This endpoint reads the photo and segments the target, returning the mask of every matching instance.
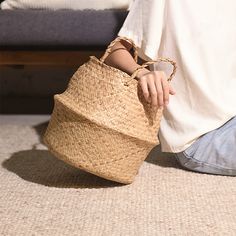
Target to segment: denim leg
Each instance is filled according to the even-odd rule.
[[[175,153],[175,157],[182,166],[187,169],[199,172],[214,174],[223,175],[229,175],[236,176],[236,116],[235,116],[220,127],[203,135],[198,139],[189,147],[182,152]]]

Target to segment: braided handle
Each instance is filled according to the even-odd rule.
[[[154,60],[148,61],[144,63],[139,67],[136,68],[130,77],[130,79],[124,83],[126,84],[124,85],[128,86],[131,82],[137,75],[138,71],[151,64],[155,64],[154,63],[162,61],[171,63],[173,67],[173,70],[171,74],[168,78],[167,81],[170,81],[172,79],[176,72],[177,68],[176,62],[172,60],[169,58],[164,58],[160,57],[158,58],[156,59],[158,60]]]
[[[130,77],[130,80],[126,81],[125,84],[127,87],[136,76],[138,72],[138,71],[151,64],[162,61],[171,63],[173,67],[173,70],[167,81],[170,81],[173,77],[175,74],[177,69],[176,62],[172,60],[169,58],[163,58],[161,57],[156,60],[154,60],[148,61],[142,64],[140,67],[136,68]],[[118,36],[109,44],[104,54],[100,59],[100,60],[103,64],[107,56],[111,53],[111,49],[115,43],[119,41],[124,40],[130,43],[134,49],[134,59],[137,64],[138,60],[138,49],[136,45],[132,39],[122,36]]]
[[[105,60],[107,56],[111,53],[111,49],[115,43],[119,41],[124,40],[130,43],[131,43],[131,44],[134,49],[134,59],[137,64],[138,60],[138,51],[137,47],[134,42],[134,41],[129,38],[123,36],[119,36],[116,38],[110,43],[105,51],[104,55],[100,58],[100,61],[104,63]]]

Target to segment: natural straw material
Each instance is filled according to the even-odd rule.
[[[161,61],[170,62],[173,66],[173,72],[168,79],[169,82],[174,75],[176,70],[175,62],[169,59],[159,58],[155,61],[144,62],[131,76],[124,72],[114,67],[105,64],[104,61],[111,51],[112,46],[118,41],[125,40],[131,43],[134,49],[134,58],[137,63],[137,48],[133,41],[125,37],[118,37],[110,43],[103,56],[99,59],[91,55],[89,60],[78,68],[70,80],[66,90],[63,93],[54,95],[54,108],[47,128],[43,138],[44,142],[48,148],[55,156],[69,164],[101,177],[118,182],[126,184],[132,183],[141,165],[153,147],[159,144],[158,136],[158,132],[163,109],[153,110],[150,104],[146,102],[139,84],[135,77],[139,70],[153,63]]]

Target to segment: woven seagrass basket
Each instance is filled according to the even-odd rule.
[[[132,183],[138,173],[140,166],[154,146],[159,144],[158,133],[162,112],[162,108],[154,111],[149,103],[145,100],[140,85],[135,77],[139,70],[153,63],[160,61],[170,62],[173,66],[173,71],[168,80],[169,82],[174,75],[176,70],[176,66],[175,62],[167,58],[158,58],[158,60],[145,62],[136,69],[131,76],[124,72],[116,68],[105,64],[104,61],[111,51],[111,47],[118,41],[125,40],[132,44],[134,51],[134,58],[137,63],[137,48],[133,41],[125,37],[116,37],[108,46],[103,56],[99,59],[94,56],[90,56],[88,61],[81,65],[72,76],[66,89],[63,93],[54,95],[54,106],[48,126],[43,137],[43,141],[50,151],[58,158],[71,165],[88,172],[106,179],[126,184]]]

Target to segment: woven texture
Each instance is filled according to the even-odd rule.
[[[149,111],[150,107],[146,104],[146,108],[147,117],[142,104],[135,93],[137,90],[137,81],[133,81],[132,86],[124,86],[122,83],[125,78],[129,79],[129,76],[117,70],[108,70],[93,56],[88,62],[80,67],[73,76],[65,93],[55,95],[54,98],[55,103],[53,113],[44,140],[52,152],[61,159],[77,167],[111,180],[127,183],[133,182],[135,176],[140,166],[150,150],[158,143],[157,131],[158,131],[162,110],[160,109],[154,124]]]
[[[72,165],[102,177],[115,181],[128,184],[133,182],[142,163],[145,159],[152,148],[159,143],[157,136],[163,109],[153,110],[150,104],[146,102],[138,82],[126,73],[108,65],[94,56],[90,56],[89,60],[78,68],[70,80],[67,88],[63,93],[54,95],[54,108],[49,125],[44,137],[44,141],[54,155]]]

